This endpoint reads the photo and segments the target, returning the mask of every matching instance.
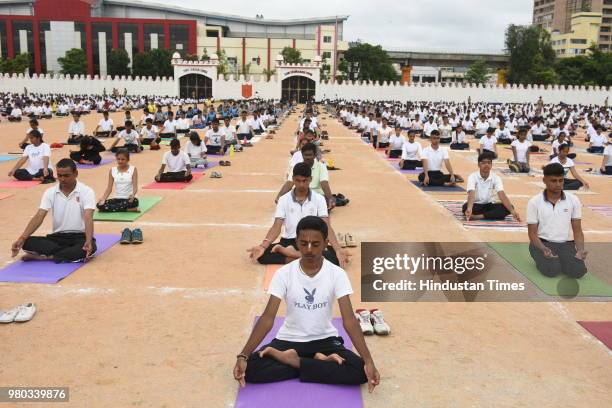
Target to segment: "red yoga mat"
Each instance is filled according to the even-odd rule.
[[[192,173],[193,179],[189,182],[153,182],[143,186],[143,189],[155,189],[176,190],[180,190],[184,189],[190,185],[197,180],[204,176],[204,173]]]
[[[0,183],[0,188],[19,189],[26,189],[37,185],[41,183],[40,181],[25,181],[11,180],[9,181]]]
[[[588,331],[605,345],[612,351],[612,321],[587,322],[583,321],[577,322],[584,327]]]

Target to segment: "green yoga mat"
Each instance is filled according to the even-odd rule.
[[[557,296],[600,297],[612,296],[612,286],[601,280],[590,272],[579,279],[571,279],[562,275],[553,278],[544,276],[538,270],[534,262],[529,253],[529,243],[489,243],[489,246],[521,273],[548,295]]]
[[[163,198],[155,196],[156,197],[139,197],[139,204],[140,212],[108,212],[102,213],[97,210],[94,214],[94,221],[108,221],[129,222],[134,221],[140,217],[158,203]]]

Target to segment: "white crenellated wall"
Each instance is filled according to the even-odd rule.
[[[318,100],[326,98],[341,98],[351,100],[450,101],[467,101],[469,96],[473,102],[536,102],[541,95],[545,103],[592,104],[604,105],[606,97],[612,100],[612,88],[575,86],[532,86],[512,85],[504,86],[488,85],[482,86],[459,84],[423,84],[401,85],[397,83],[379,85],[371,83],[334,83],[322,82],[317,85],[316,96]],[[68,76],[56,74],[25,76],[21,74],[0,74],[0,92],[23,92],[25,88],[32,93],[91,94],[102,94],[105,89],[109,95],[115,87],[123,95],[124,89],[131,95],[178,96],[179,88],[178,78],[154,78],[101,77],[77,76],[72,78]],[[242,99],[242,84],[252,85],[252,96],[267,99],[279,99],[281,94],[281,80],[282,70],[268,81],[262,76],[236,76],[230,75],[228,79],[213,79],[213,98],[218,99]]]

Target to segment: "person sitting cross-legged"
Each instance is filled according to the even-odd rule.
[[[454,174],[448,151],[446,147],[441,147],[439,143],[440,137],[438,130],[432,130],[430,137],[431,145],[422,150],[422,156],[423,172],[419,174],[418,179],[424,186],[453,186],[458,182],[463,182],[461,176]],[[443,163],[449,172],[449,174],[445,174],[441,171]]]
[[[70,158],[76,162],[82,164],[97,165],[101,162],[102,158],[100,154],[106,150],[103,144],[96,138],[92,136],[84,136],[80,142],[80,147],[78,151],[70,151]]]
[[[124,149],[120,149],[116,154],[116,158],[117,166],[112,168],[108,174],[108,180],[107,187],[103,195],[96,206],[100,212],[139,212],[139,202],[136,196],[138,188],[138,174],[137,169],[129,164],[130,154],[128,150]],[[114,198],[108,199],[114,187],[115,193]]]
[[[530,242],[529,249],[530,255],[535,262],[538,270],[545,276],[552,277],[563,274],[572,278],[580,278],[588,272],[585,263],[587,255],[584,245],[584,236],[581,224],[581,202],[574,194],[564,191],[564,167],[559,163],[549,163],[543,170],[544,174],[543,181],[546,187],[544,191],[531,198],[528,203],[527,214],[528,233]]]
[[[580,175],[577,171],[573,160],[568,157],[569,149],[569,145],[563,144],[558,147],[558,155],[552,159],[551,159],[550,163],[558,163],[562,165],[564,169],[565,173],[564,186],[564,190],[577,190],[583,187],[588,190],[590,187],[587,181],[583,178]],[[567,177],[570,174],[575,178],[571,179]]]
[[[170,143],[170,151],[165,152],[162,159],[162,163],[157,175],[155,177],[155,181],[160,182],[188,182],[192,180],[193,176],[191,173],[191,162],[189,156],[184,152],[180,150],[180,141],[177,139],[172,139]],[[165,173],[164,170],[168,170]]]
[[[329,221],[328,207],[324,197],[316,192],[310,189],[311,179],[311,165],[303,161],[295,165],[292,170],[292,183],[294,188],[280,197],[276,207],[275,220],[262,243],[248,250],[251,259],[263,264],[283,264],[291,262],[301,256],[296,245],[296,227],[300,219],[308,215],[315,215],[321,217],[328,223],[330,231],[329,246],[322,252],[326,259],[333,263],[344,267],[348,262],[348,253],[340,247]],[[273,243],[282,232],[281,240],[277,243]]]
[[[58,183],[45,191],[38,210],[18,239],[12,245],[12,256],[16,257],[21,249],[26,253],[22,259],[26,261],[35,260],[51,260],[57,263],[70,262],[83,262],[90,258],[96,251],[96,241],[94,237],[94,231],[93,214],[96,207],[95,195],[92,189],[77,180],[78,173],[75,162],[70,159],[62,159],[56,165]],[[53,222],[52,233],[45,236],[32,236],[42,224],[49,210],[53,216]]]
[[[55,181],[50,163],[51,150],[49,146],[43,142],[41,133],[37,130],[30,130],[29,137],[30,142],[23,151],[22,156],[17,162],[8,174],[9,177],[13,177],[18,180],[23,181],[29,181],[36,180],[45,183],[51,183]],[[20,168],[27,163],[27,168]]]
[[[463,205],[462,211],[468,221],[484,219],[487,220],[502,220],[511,213],[518,222],[520,218],[504,191],[503,184],[501,178],[491,171],[493,164],[494,156],[492,152],[485,151],[478,156],[478,163],[479,171],[472,173],[468,178],[467,182],[468,200]],[[495,201],[494,192],[501,199],[501,203]]]
[[[345,271],[324,258],[323,253],[333,233],[325,220],[315,216],[306,216],[300,220],[295,228],[298,258],[278,270],[271,282],[268,292],[270,296],[264,312],[255,325],[244,347],[238,355],[233,371],[234,378],[244,387],[248,383],[268,383],[298,378],[302,382],[330,384],[357,385],[367,383],[370,393],[380,382],[380,375],[375,365],[352,307],[350,296],[353,292],[350,281]],[[332,323],[333,305],[337,299],[344,327],[359,355],[344,347],[344,341]],[[282,300],[286,302],[286,315],[285,322],[271,342],[255,350],[272,328]]]

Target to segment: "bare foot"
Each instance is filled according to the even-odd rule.
[[[300,364],[300,359],[295,349],[290,349],[282,352],[272,347],[267,347],[259,353],[260,358],[268,357],[276,360],[282,363],[290,366],[294,368],[299,368]]]
[[[479,220],[484,219],[484,215],[480,214],[478,215],[473,215],[471,216],[471,220]]]
[[[326,355],[321,353],[317,353],[314,355],[314,359],[318,360],[327,361],[332,361],[336,362],[341,365],[346,360],[337,354],[335,353],[328,355]]]
[[[43,255],[40,255],[32,253],[26,253],[22,256],[21,260],[24,261],[28,261],[47,260],[52,259],[52,257],[48,257]]]
[[[137,208],[130,208],[129,207],[128,212],[140,212],[140,210],[137,206]]]

